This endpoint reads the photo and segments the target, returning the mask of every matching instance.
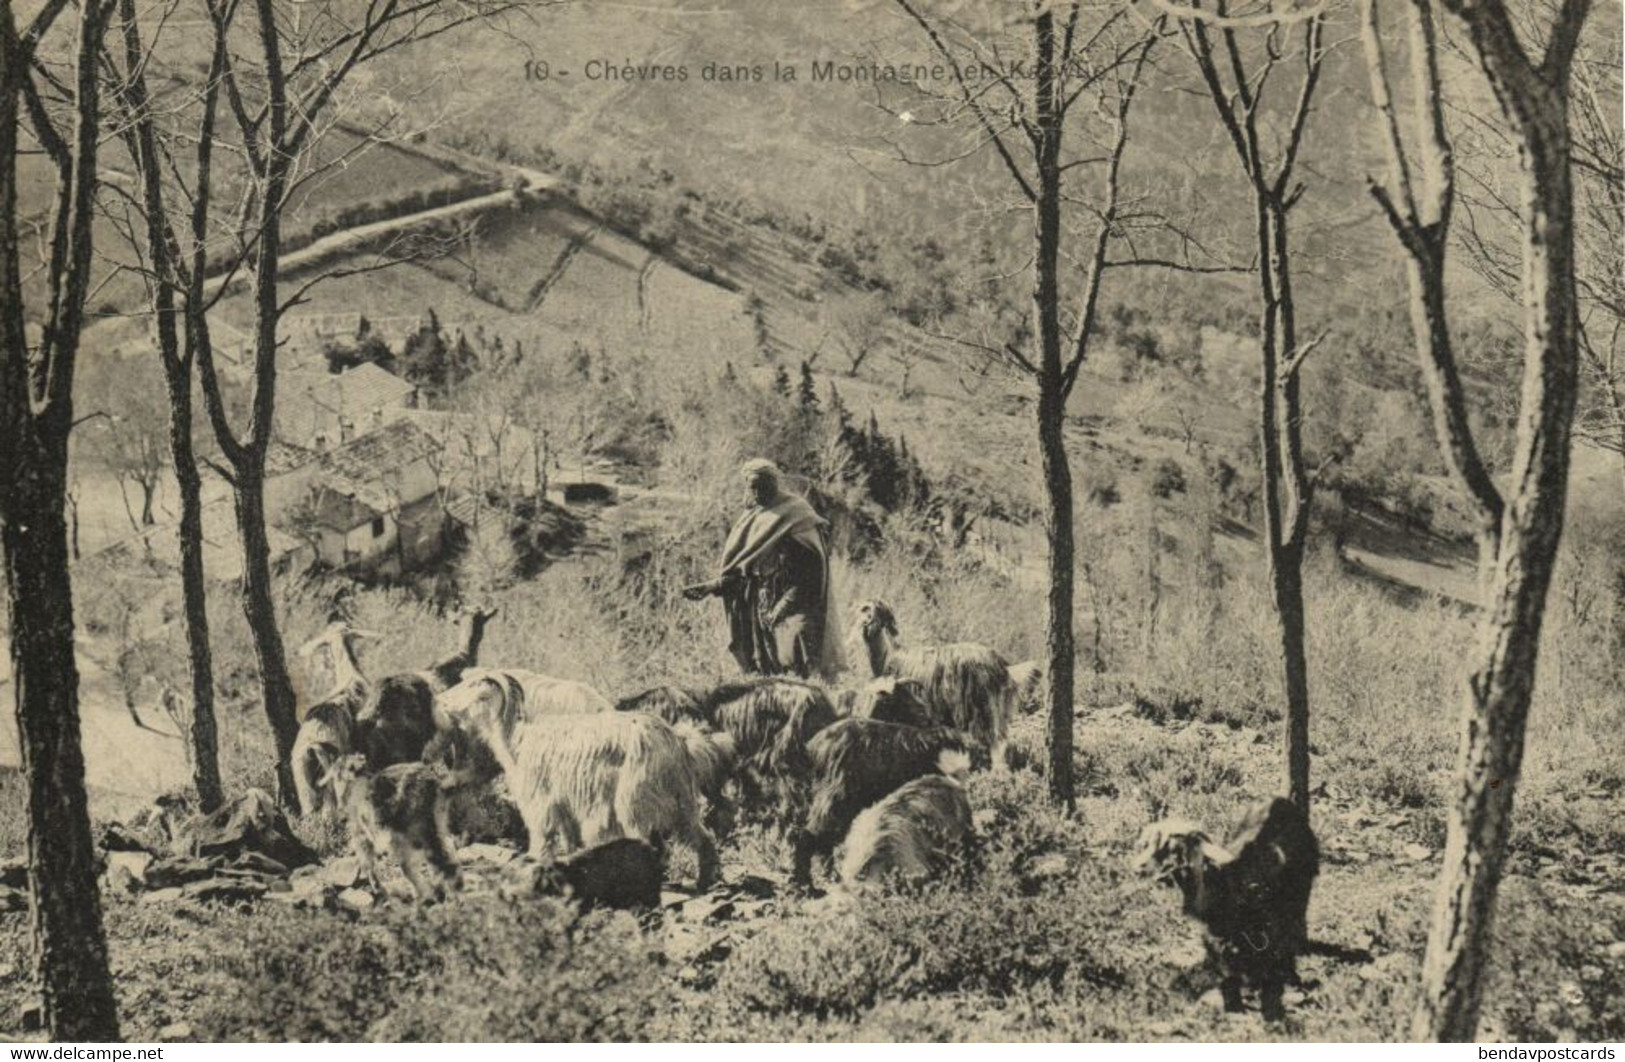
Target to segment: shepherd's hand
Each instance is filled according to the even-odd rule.
[[[699,584],[686,587],[682,590],[683,597],[690,601],[698,601],[715,593],[717,588],[712,584]]]

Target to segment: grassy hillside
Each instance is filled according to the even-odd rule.
[[[991,151],[952,166],[925,168],[898,164],[893,141],[926,157],[948,146],[928,130],[903,131],[895,118],[877,109],[874,85],[812,81],[814,63],[929,59],[916,30],[891,3],[875,2],[786,6],[766,0],[659,0],[650,4],[594,4],[511,25],[507,36],[482,38],[481,31],[431,44],[425,53],[458,72],[429,90],[438,122],[431,135],[491,156],[592,165],[614,172],[642,162],[713,198],[895,242],[930,236],[957,254],[972,250],[985,233],[1016,230],[998,211],[1012,191]],[[1358,49],[1345,42],[1330,54],[1302,162],[1308,192],[1297,215],[1299,231],[1314,264],[1303,272],[1345,285],[1381,275],[1392,249],[1363,187],[1364,174],[1381,161],[1370,145],[1363,102],[1366,76]],[[1189,62],[1172,39],[1162,46],[1141,106],[1124,187],[1158,189],[1220,252],[1246,255],[1247,213],[1235,161],[1209,101],[1197,93]],[[796,83],[705,81],[706,64],[757,66],[769,72],[776,61],[801,71]],[[627,63],[682,66],[690,80],[675,84],[594,76],[603,66]],[[548,80],[526,79],[526,61],[551,64]]]
[[[1309,918],[1313,937],[1357,958],[1308,958],[1284,1028],[1216,1011],[1195,928],[1180,916],[1176,899],[1128,870],[1135,833],[1156,807],[1219,824],[1276,784],[1279,713],[1271,625],[1253,565],[1231,559],[1213,579],[1198,496],[1159,502],[1141,481],[1123,481],[1118,504],[1086,503],[1097,645],[1112,672],[1080,682],[1077,816],[1044,809],[1039,718],[1017,722],[1014,771],[977,777],[970,786],[984,857],[973,883],[855,904],[794,898],[783,889],[786,851],[773,830],[744,830],[725,847],[725,890],[704,898],[673,890],[659,925],[500,897],[500,873],[471,863],[469,895],[425,911],[396,899],[360,914],[298,908],[270,899],[241,904],[106,894],[120,999],[131,1034],[180,1038],[414,1038],[1121,1039],[1384,1039],[1402,1036],[1442,837],[1444,781],[1452,756],[1454,668],[1472,631],[1459,608],[1424,598],[1403,603],[1320,552],[1309,571],[1317,820],[1326,860]],[[1624,780],[1614,655],[1596,636],[1625,629],[1615,605],[1583,597],[1609,555],[1570,553],[1547,635],[1553,667],[1542,675],[1486,1007],[1486,1036],[1499,1039],[1618,1037],[1621,931],[1618,803]],[[592,549],[488,593],[502,611],[489,630],[482,659],[589,681],[614,695],[663,681],[706,682],[729,672],[715,609],[680,601],[677,589],[706,570],[725,522],[733,469],[742,453],[773,444],[788,415],[782,397],[687,370],[626,411],[657,410],[670,425],[657,466],[670,493],[656,538],[624,536],[614,507],[593,518]],[[1020,659],[1040,644],[1031,591],[972,552],[932,550],[930,537],[900,521],[886,524],[886,549],[836,573],[845,600],[879,596],[894,605],[911,645],[974,637]],[[268,783],[267,735],[252,694],[252,659],[235,603],[217,590],[214,623],[231,786]],[[414,668],[448,650],[453,628],[408,590],[349,590],[353,620],[386,636],[366,647],[361,665],[373,676]],[[295,642],[320,626],[341,584],[324,579],[281,588],[284,632]],[[0,1030],[10,1031],[27,983],[20,965],[0,968]],[[180,632],[172,612],[156,607],[154,659],[177,661]],[[91,627],[106,623],[97,588],[81,584],[80,614]],[[25,914],[0,914],[0,937],[24,949]],[[307,823],[300,830],[326,853],[336,850],[333,835]],[[0,818],[0,841],[21,834]]]

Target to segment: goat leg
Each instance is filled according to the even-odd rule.
[[[377,850],[366,828],[355,830],[354,848],[359,862],[362,875],[370,892],[375,895],[382,893],[383,889],[377,866]]]
[[[424,855],[415,848],[404,842],[397,842],[396,850],[401,853],[401,867],[411,887],[416,901],[421,904],[439,898],[436,886],[424,872]]]
[[[738,819],[737,810],[733,802],[720,792],[708,798],[708,807],[704,820],[704,824],[716,838],[723,839],[732,834]]]
[[[1265,1022],[1278,1022],[1283,1020],[1285,1016],[1283,1001],[1283,982],[1277,978],[1271,978],[1260,985],[1261,1012]]]
[[[1227,974],[1221,982],[1220,988],[1225,1011],[1229,1013],[1238,1013],[1244,1010],[1241,988],[1241,980],[1238,975]]]
[[[805,828],[797,827],[791,830],[792,850],[792,867],[791,884],[799,888],[810,889],[812,884],[811,875],[811,868],[815,845],[815,840]]]
[[[702,826],[696,824],[688,833],[686,841],[696,854],[698,865],[697,886],[700,891],[707,891],[721,879],[721,865],[715,841],[710,833]]]

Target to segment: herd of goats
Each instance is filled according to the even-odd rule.
[[[462,884],[450,837],[461,809],[480,799],[517,811],[528,839],[529,865],[584,902],[633,908],[658,906],[668,842],[693,849],[701,891],[717,883],[721,870],[716,838],[747,813],[775,825],[792,850],[792,886],[811,889],[815,861],[842,883],[848,889],[919,884],[973,867],[975,834],[964,786],[968,772],[1000,764],[1014,711],[1034,703],[1043,674],[1035,661],[1011,665],[995,650],[973,643],[902,649],[895,615],[886,604],[870,600],[856,610],[872,681],[857,690],[837,690],[789,677],[747,677],[700,690],[664,684],[613,702],[589,685],[529,671],[476,666],[480,643],[493,610],[462,613],[460,651],[428,669],[369,681],[356,663],[355,642],[375,635],[336,619],[299,649],[314,686],[330,692],[302,713],[292,768],[303,814],[342,818],[371,888],[378,890],[377,853],[393,853],[420,900],[438,899]],[[1223,846],[1194,823],[1169,818],[1145,827],[1135,865],[1181,888],[1185,911],[1202,923],[1227,1010],[1240,1010],[1242,984],[1257,985],[1265,1019],[1281,1017],[1283,985],[1295,981],[1294,960],[1307,942],[1305,916],[1320,857],[1315,839],[1297,806],[1278,798],[1251,809]]]

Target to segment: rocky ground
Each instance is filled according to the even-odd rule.
[[[1029,971],[1082,963],[1080,956],[1002,958],[1029,974],[947,993],[916,979],[929,947],[968,948],[952,969],[981,969],[994,942],[958,938],[963,899],[932,895],[917,902],[951,904],[903,958],[843,957],[844,936],[861,939],[888,905],[832,889],[810,899],[789,892],[784,845],[770,828],[743,829],[725,846],[725,883],[700,895],[689,889],[691,869],[677,856],[658,911],[639,916],[636,931],[656,966],[661,1018],[638,1035],[683,1037],[852,1038],[1351,1038],[1400,1035],[1407,987],[1414,983],[1442,838],[1436,816],[1328,782],[1318,791],[1315,812],[1324,865],[1310,916],[1311,934],[1322,947],[1302,961],[1304,985],[1288,995],[1289,1026],[1267,1029],[1255,1014],[1223,1016],[1195,926],[1177,914],[1177,898],[1128,873],[1127,860],[1159,772],[1171,768],[1187,794],[1173,810],[1213,820],[1274,771],[1271,735],[1233,721],[1174,717],[1143,698],[1080,712],[1077,746],[1085,791],[1074,819],[1054,822],[1021,802],[1039,797],[1031,762],[1043,738],[1036,718],[1018,720],[1013,772],[972,781],[978,831],[998,855],[980,888],[1032,895],[1031,908],[1067,942],[1080,930],[1063,924],[1075,913],[1114,973],[1061,1003]],[[127,1031],[134,1038],[184,1039],[221,1034],[217,1024],[196,1025],[223,976],[216,956],[243,933],[293,917],[296,932],[309,936],[397,931],[401,919],[420,919],[400,872],[387,867],[383,894],[364,889],[357,863],[329,833],[289,830],[268,802],[252,798],[199,834],[177,829],[161,808],[103,831],[108,850],[104,898]],[[1529,849],[1517,850],[1502,895],[1501,937],[1485,1025],[1486,1038],[1596,1038],[1625,1031],[1618,1000],[1625,975],[1625,853]],[[504,845],[472,844],[459,851],[467,884],[452,909],[521,888],[524,856]],[[815,959],[857,964],[837,980],[875,978],[874,964],[897,963],[855,1006],[842,1002],[845,988],[799,986],[804,958],[784,959],[786,947],[812,947]],[[37,1019],[26,991],[25,948],[0,963],[0,1033],[26,1036]],[[20,943],[27,926],[19,863],[0,873],[0,936]]]

